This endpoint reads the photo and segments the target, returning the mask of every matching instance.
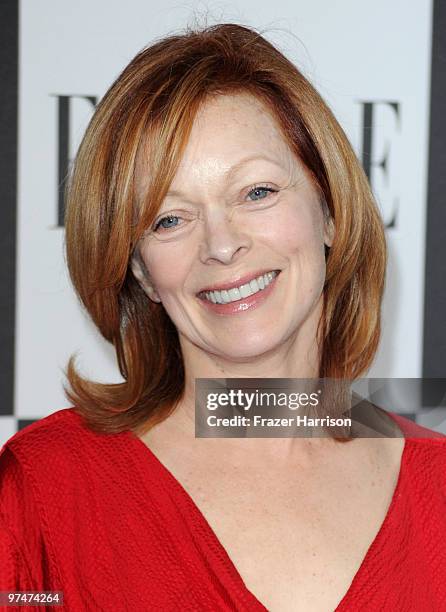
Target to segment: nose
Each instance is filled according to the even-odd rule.
[[[218,262],[228,264],[239,258],[244,253],[248,251],[251,245],[251,238],[244,228],[237,227],[237,221],[229,214],[225,211],[215,211],[215,210],[205,215],[203,226],[203,236],[200,248],[200,260],[205,264]]]

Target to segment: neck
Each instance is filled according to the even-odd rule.
[[[185,367],[185,387],[183,395],[175,410],[168,419],[170,425],[176,429],[179,435],[195,438],[195,378],[315,378],[319,377],[319,366],[320,350],[316,340],[316,328],[321,312],[322,304],[319,304],[310,319],[278,347],[254,357],[235,360],[227,357],[206,352],[180,335],[180,340]],[[278,448],[285,454],[289,453],[297,440],[292,438],[270,439],[253,438],[249,439],[226,438],[223,443],[231,448],[262,452],[271,447],[276,453]],[[216,442],[222,445],[223,439],[219,438]]]
[[[319,376],[319,351],[315,341],[305,344],[297,342],[297,338],[291,338],[279,348],[246,360],[237,362],[218,356],[205,353],[193,345],[188,344],[183,351],[185,366],[185,390],[183,400],[194,400],[195,378],[314,378]]]

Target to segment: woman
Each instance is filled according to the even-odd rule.
[[[105,338],[114,344],[123,382],[109,386],[81,378],[71,361],[67,371],[73,408],[60,410],[22,430],[7,442],[1,456],[2,590],[63,590],[66,610],[418,610],[441,610],[446,606],[444,535],[446,454],[444,438],[383,410],[379,414],[393,430],[394,438],[230,438],[194,438],[194,382],[196,378],[356,378],[369,368],[378,344],[385,261],[384,230],[364,174],[340,126],[312,86],[286,58],[255,31],[238,25],[224,24],[160,40],[135,57],[104,96],[88,128],[76,159],[67,196],[66,237],[69,272],[81,301]]]

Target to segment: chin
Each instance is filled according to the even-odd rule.
[[[245,337],[236,343],[233,343],[229,346],[220,346],[217,352],[219,354],[226,359],[236,361],[244,361],[257,358],[266,353],[273,351],[279,347],[280,343],[271,339],[261,338],[257,337],[253,338],[250,341]]]

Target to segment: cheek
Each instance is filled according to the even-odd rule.
[[[308,203],[291,201],[281,207],[280,213],[272,213],[264,224],[264,236],[285,255],[300,254],[304,257],[313,257],[318,258],[319,254],[324,252],[323,247],[324,242],[322,219],[317,207],[319,202]]]
[[[189,264],[187,254],[179,245],[157,244],[153,241],[146,246],[141,248],[141,255],[148,271],[152,282],[160,294],[166,291],[174,290],[182,286],[187,275]]]
[[[323,290],[326,272],[323,226],[323,218],[318,209],[319,204],[317,201],[303,202],[297,203],[295,201],[282,208],[282,214],[274,220],[271,220],[269,236],[271,240],[271,244],[275,244],[281,255],[287,260],[290,267],[290,272],[295,281],[298,288],[298,294],[302,304],[307,303],[314,303],[320,296]]]

